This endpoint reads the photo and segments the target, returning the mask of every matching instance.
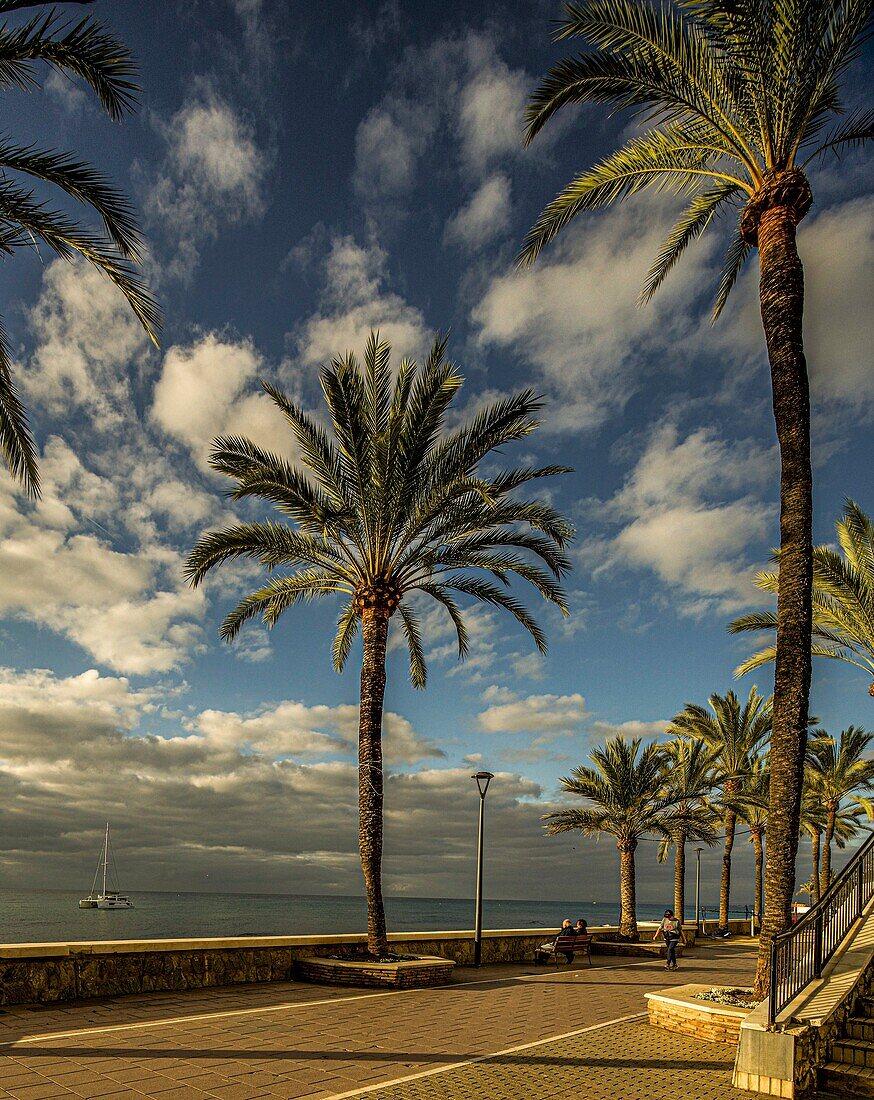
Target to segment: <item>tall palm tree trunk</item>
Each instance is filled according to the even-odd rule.
[[[827,890],[831,880],[831,845],[835,829],[837,806],[828,805],[826,827],[823,842],[820,878],[820,895]]]
[[[681,921],[685,921],[685,903],[684,899],[685,887],[685,834],[681,832],[676,836],[675,847],[674,904],[674,911]]]
[[[636,880],[635,859],[636,839],[624,844],[620,844],[620,912],[619,933],[622,938],[635,942],[639,939],[636,918]]]
[[[725,818],[725,843],[722,862],[720,897],[719,928],[727,928],[729,908],[732,851],[735,837],[736,821],[736,814],[732,811],[727,811]]]
[[[366,607],[362,613],[363,658],[361,676],[359,738],[359,846],[366,891],[368,915],[368,953],[377,958],[387,953],[387,940],[381,881],[381,870],[383,839],[383,798],[382,719],[386,674],[385,665],[389,615],[379,607]]]
[[[806,744],[811,666],[812,526],[812,478],[810,456],[810,410],[808,378],[802,338],[803,272],[796,244],[796,226],[810,208],[812,197],[804,172],[794,170],[771,177],[748,203],[740,224],[746,243],[757,244],[760,258],[760,304],[771,372],[774,416],[781,459],[780,513],[780,579],[778,597],[774,700],[770,760],[769,841],[765,880],[765,910],[755,984],[755,993],[763,997],[768,991],[770,946],[773,936],[790,926],[794,891],[802,780]]]
[[[763,836],[762,831],[756,830],[753,834],[753,839],[755,866],[755,885],[754,914],[756,923],[761,927],[763,892],[763,871],[764,859]]]
[[[814,904],[818,903],[820,898],[820,844],[821,834],[817,832],[811,837],[811,861],[812,859],[811,872],[812,899]]]

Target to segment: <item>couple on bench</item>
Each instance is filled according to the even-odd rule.
[[[535,951],[534,961],[535,965],[552,961],[558,966],[559,959],[563,956],[569,964],[573,962],[574,954],[578,952],[585,954],[587,961],[591,966],[591,953],[590,948],[592,937],[587,930],[587,922],[582,918],[577,921],[576,925],[572,925],[571,920],[567,917],[563,922],[560,930],[553,940],[543,944]]]

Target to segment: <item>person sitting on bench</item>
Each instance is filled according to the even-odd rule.
[[[573,936],[576,934],[570,918],[565,918],[562,923],[561,927],[554,939],[543,944],[535,950],[535,965],[545,962],[553,956],[555,941],[561,937]],[[572,953],[565,953],[569,963],[571,962],[573,957]]]

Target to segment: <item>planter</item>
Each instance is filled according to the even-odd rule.
[[[345,985],[392,988],[418,988],[445,984],[450,981],[455,964],[452,960],[436,956],[424,956],[416,959],[390,962],[355,961],[313,956],[299,958],[295,964],[295,976],[300,979],[318,984]]]
[[[696,999],[695,995],[707,991],[711,986],[700,984],[689,984],[645,994],[649,1021],[651,1025],[711,1042],[737,1044],[742,1023],[753,1009],[743,1009]]]

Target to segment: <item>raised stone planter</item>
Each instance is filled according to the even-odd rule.
[[[450,981],[455,963],[449,959],[433,956],[390,962],[353,961],[313,956],[298,959],[295,965],[295,976],[303,980],[323,984],[397,988],[418,988],[445,984]]]
[[[734,1044],[738,1042],[742,1023],[752,1010],[723,1005],[697,999],[695,995],[704,992],[711,987],[701,984],[689,984],[682,986],[646,993],[648,1018],[651,1025],[711,1042]]]

